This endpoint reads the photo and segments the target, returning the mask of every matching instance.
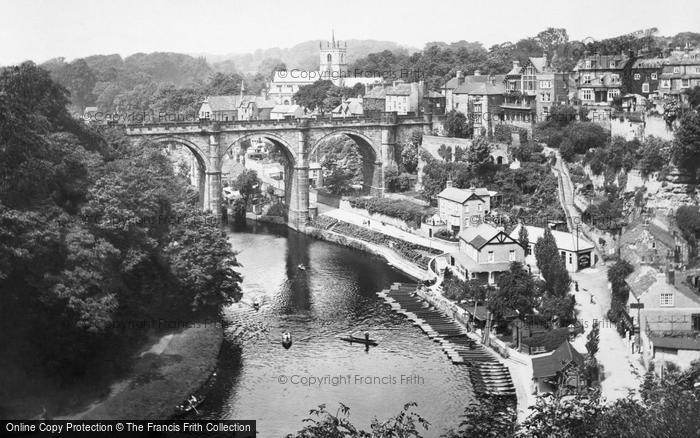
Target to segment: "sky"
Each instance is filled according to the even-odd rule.
[[[90,55],[119,53],[124,56],[140,52],[164,51],[213,54],[246,53],[273,47],[290,47],[303,41],[329,38],[333,28],[337,39],[369,39],[393,41],[409,47],[421,48],[429,41],[481,41],[485,46],[532,36],[549,27],[565,27],[573,41],[589,37],[601,39],[652,27],[659,28],[659,35],[672,35],[684,31],[700,32],[700,0],[588,0],[580,2],[561,0],[494,0],[486,1],[456,0],[402,1],[354,0],[339,2],[297,0],[293,1],[251,0],[246,1],[202,0],[0,0],[0,65],[14,64],[28,59],[38,62],[61,56],[69,60]]]

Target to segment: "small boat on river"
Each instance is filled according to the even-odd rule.
[[[192,396],[188,399],[182,404],[177,406],[177,412],[180,414],[186,414],[193,411],[198,414],[197,408],[204,402],[205,396],[201,395],[198,397]]]
[[[289,332],[285,332],[283,335],[283,337],[282,344],[285,349],[289,349],[292,345],[292,338],[290,333]]]
[[[359,337],[351,335],[347,335],[349,336],[340,337],[340,339],[346,342],[353,343],[357,343],[366,345],[371,346],[377,346],[378,344],[377,340],[369,339],[368,335],[363,338],[364,337]]]
[[[304,271],[307,269],[305,265],[301,264],[299,264],[298,267],[299,270]]]

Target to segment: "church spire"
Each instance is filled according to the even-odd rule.
[[[334,27],[332,27],[332,47],[335,48],[335,42],[334,31]]]

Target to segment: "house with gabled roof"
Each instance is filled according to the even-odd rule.
[[[492,204],[492,199],[497,195],[497,191],[491,191],[485,188],[479,188],[471,187],[468,189],[460,189],[452,186],[452,181],[447,181],[446,188],[437,195],[438,205],[438,213],[442,222],[451,227],[454,232],[457,232],[464,228],[477,225],[484,222],[485,215],[491,210]]]
[[[199,114],[199,118],[216,121],[232,121],[237,120],[238,108],[240,101],[240,97],[236,95],[223,95],[221,96],[208,96],[204,101],[200,107]]]
[[[453,109],[462,113],[466,116],[468,121],[473,127],[473,135],[476,137],[480,136],[483,129],[487,134],[491,133],[496,120],[500,115],[500,106],[503,102],[505,89],[504,81],[505,75],[483,75],[477,70],[474,75],[465,77],[464,82],[453,91]]]
[[[486,223],[481,223],[480,225],[463,229],[458,235],[459,243],[459,250],[450,254],[450,264],[454,272],[463,279],[480,281],[484,283],[495,284],[500,274],[508,270],[512,262],[522,262],[524,258],[524,251],[518,242],[507,234],[502,228],[498,228]]]
[[[597,257],[594,253],[595,246],[583,236],[581,232],[572,233],[554,230],[550,230],[556,242],[559,253],[568,272],[576,272],[581,269],[593,266],[597,263]],[[537,240],[544,236],[545,229],[540,227],[528,226],[518,224],[510,234],[510,236],[517,240],[520,232],[521,227],[525,227],[528,234],[527,263],[531,266],[536,266],[536,262],[534,256],[534,248]]]
[[[538,393],[545,392],[576,390],[586,384],[582,377],[582,369],[584,362],[584,356],[579,352],[566,340],[559,345],[551,354],[536,357],[532,357],[533,377],[535,388]]]
[[[522,66],[518,60],[514,60],[512,68],[505,76],[505,98],[501,108],[503,112],[503,118],[506,123],[529,128],[531,123],[545,120],[549,115],[553,105],[566,103],[568,94],[567,73],[558,71],[552,66],[550,61],[546,54],[541,57],[530,57]]]
[[[342,103],[332,110],[331,115],[334,118],[361,117],[364,115],[363,104],[363,100],[361,96],[356,98],[349,98],[345,99]]]

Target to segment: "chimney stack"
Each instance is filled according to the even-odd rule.
[[[519,60],[514,60],[512,61],[513,67],[513,69],[519,69],[520,67]]]
[[[667,272],[667,283],[670,285],[675,285],[675,271],[671,269],[670,268]]]
[[[548,55],[548,51],[546,50],[543,51],[544,67],[548,67],[549,65]]]
[[[462,71],[460,70],[456,72],[456,74],[457,82],[458,86],[463,84],[464,82],[464,76]]]
[[[446,188],[452,188],[452,182],[451,180],[447,180],[446,183]]]
[[[481,75],[481,71],[477,69],[477,70],[474,71],[474,76],[479,76]]]

